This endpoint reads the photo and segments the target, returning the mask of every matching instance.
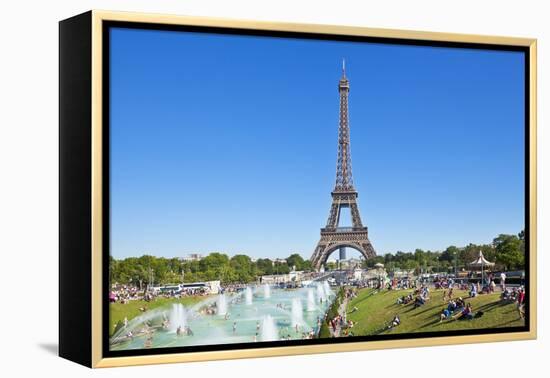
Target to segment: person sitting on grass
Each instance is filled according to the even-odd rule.
[[[459,297],[456,301],[456,307],[455,311],[458,310],[458,311],[462,311],[466,306],[466,304],[462,297]]]
[[[421,306],[425,304],[425,299],[421,296],[417,296],[415,299],[414,304],[414,308],[420,307]]]
[[[446,308],[442,310],[440,314],[440,323],[444,321],[443,320],[449,319],[451,316],[452,312],[447,308]]]
[[[412,294],[408,294],[410,295],[399,297],[397,300],[397,304],[405,304],[405,305],[411,302],[413,298]]]
[[[448,304],[447,309],[451,314],[454,313],[454,312],[457,308],[458,307],[456,302],[453,300],[451,300]]]
[[[400,325],[400,319],[398,314],[396,314],[388,327],[388,329],[393,328],[399,325]]]
[[[404,295],[399,298],[398,301],[399,304],[405,304],[405,305],[411,302],[412,298],[413,298],[411,294],[407,295]]]
[[[473,319],[475,314],[473,312],[471,303],[468,303],[465,308],[454,317],[455,321],[457,319],[463,320],[465,319],[467,320],[471,320]]]

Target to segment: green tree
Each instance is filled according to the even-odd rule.
[[[416,273],[418,274],[422,273],[426,273],[427,269],[427,257],[425,252],[421,249],[416,249],[414,253],[414,259],[417,265],[417,269]]]
[[[401,269],[408,271],[414,270],[417,266],[417,264],[415,260],[413,259],[407,259],[409,260],[405,260],[402,264]]]
[[[300,255],[296,253],[291,255],[286,259],[288,266],[291,270],[293,266],[296,270],[299,271],[303,269],[304,260]]]
[[[258,270],[258,275],[269,275],[273,274],[273,263],[274,262],[269,259],[258,259],[256,262],[257,272]]]
[[[313,266],[310,260],[304,260],[304,261],[302,265],[302,270],[305,271],[311,271],[313,270]]]
[[[376,256],[371,258],[363,261],[363,266],[366,268],[373,268],[377,263],[381,263],[384,264],[385,260],[385,256],[378,255]]]
[[[229,257],[225,254],[214,252],[203,258],[199,262],[199,266],[202,271],[215,270],[223,266],[229,265]]]
[[[235,277],[237,281],[244,283],[254,280],[252,273],[252,263],[250,257],[241,254],[233,256],[230,260],[230,265],[234,272]]]
[[[446,261],[450,262],[454,264],[455,260],[455,256],[458,256],[459,253],[459,249],[455,246],[449,246],[441,253],[440,257],[440,261]]]
[[[493,243],[496,254],[496,261],[503,266],[505,270],[520,269],[524,269],[525,260],[525,256],[522,251],[521,242],[518,236],[514,235],[501,234],[493,240]]]
[[[288,274],[290,271],[290,269],[287,263],[285,262],[280,262],[276,261],[274,264],[273,271],[274,274]]]
[[[525,254],[525,234],[524,230],[522,230],[518,233],[518,237],[520,241],[520,250],[522,254]]]

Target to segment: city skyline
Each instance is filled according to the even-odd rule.
[[[309,259],[317,241],[319,228],[324,226],[334,186],[338,124],[338,81],[344,56],[350,84],[350,131],[355,185],[359,193],[358,205],[371,240],[379,255],[395,251],[442,250],[451,245],[485,244],[501,233],[517,233],[524,228],[524,170],[523,57],[512,52],[289,39],[121,29],[115,28],[111,35],[111,253],[116,259],[148,253],[158,256],[179,257],[192,253],[222,252],[231,255],[242,253],[257,258],[284,258],[295,252]],[[190,60],[188,50],[196,55]]]

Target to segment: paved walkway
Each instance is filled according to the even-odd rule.
[[[349,299],[347,298],[346,297],[340,305],[338,311],[338,313],[342,318],[345,322],[347,320],[346,313],[347,306]],[[330,329],[331,337],[340,337],[341,333],[341,326],[340,321],[336,326],[336,330],[333,330],[331,326]]]

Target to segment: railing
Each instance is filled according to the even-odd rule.
[[[351,232],[355,229],[352,227],[337,227],[336,230],[336,232]]]
[[[339,227],[335,228],[331,227],[325,227],[321,229],[321,232],[332,233],[336,232],[337,233],[342,233],[358,231],[367,231],[367,227]]]

